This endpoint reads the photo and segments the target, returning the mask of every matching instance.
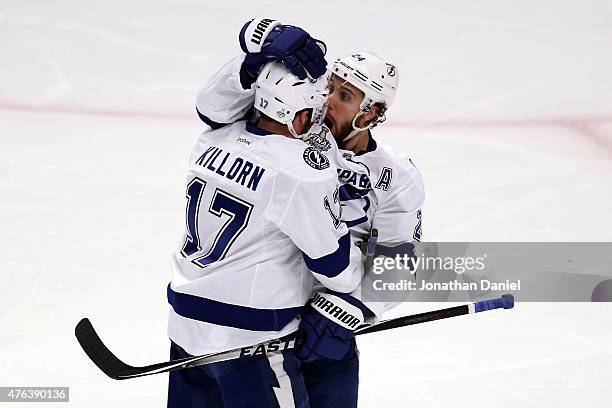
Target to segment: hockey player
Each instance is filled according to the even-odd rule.
[[[325,122],[338,145],[343,148],[347,166],[337,171],[341,185],[339,195],[343,209],[341,219],[349,226],[354,237],[365,241],[373,227],[379,231],[378,243],[383,246],[394,247],[421,240],[421,211],[424,201],[423,181],[419,172],[409,158],[376,143],[370,130],[385,120],[385,114],[396,94],[399,76],[396,67],[372,53],[362,52],[337,59],[331,70],[329,105]],[[335,319],[330,310],[351,310],[375,322],[393,303],[363,299],[359,288],[349,295],[314,287],[316,293],[310,308],[304,311],[301,326],[307,340],[299,351],[311,407],[355,407],[357,403],[358,375],[358,355],[351,327]],[[240,43],[245,54],[230,61],[200,91],[197,103],[198,114],[205,123],[218,126],[224,123],[231,123],[247,115],[254,102],[252,83],[257,67],[251,63],[265,53],[265,49],[251,46],[248,33],[261,22],[260,18],[245,24],[240,35]],[[291,27],[275,22],[271,33]],[[362,168],[361,172],[354,170],[355,163]],[[219,105],[227,108],[218,110]]]
[[[330,290],[351,293],[361,280],[361,269],[355,268],[362,256],[350,242],[350,231],[339,219],[337,167],[324,153],[301,140],[317,130],[314,123],[322,118],[327,98],[327,78],[301,80],[276,61],[264,65],[256,82],[255,96],[260,117],[257,122],[239,121],[216,130],[205,131],[199,138],[191,155],[187,181],[186,232],[182,243],[174,255],[172,281],[167,290],[171,308],[168,327],[172,359],[221,351],[257,344],[289,335],[298,329],[298,314],[310,296],[315,279]],[[304,382],[293,349],[273,356],[256,356],[172,372],[169,381],[168,407],[306,407],[308,403]]]
[[[411,243],[422,239],[422,209],[424,202],[424,191],[422,177],[410,159],[387,146],[379,145],[372,136],[371,129],[385,120],[385,113],[393,101],[397,89],[399,74],[396,67],[371,52],[360,52],[336,59],[331,70],[329,107],[325,121],[338,144],[346,151],[345,156],[349,161],[362,164],[367,170],[366,175],[361,175],[348,168],[339,171],[340,197],[343,209],[342,220],[350,227],[352,235],[365,241],[372,229],[378,230],[378,245],[388,248],[387,253],[411,251]],[[301,327],[306,332],[306,341],[297,354],[303,360],[302,369],[312,407],[357,407],[358,383],[358,354],[351,328],[334,320],[327,311],[328,301],[341,307],[347,304],[358,306],[371,323],[380,319],[384,312],[397,304],[378,297],[362,297],[361,286],[350,295],[326,291],[316,294],[309,308],[303,313]],[[340,388],[348,391],[341,393],[334,391]]]

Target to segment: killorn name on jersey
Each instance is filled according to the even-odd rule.
[[[208,170],[235,182],[252,190],[256,191],[259,183],[265,171],[265,168],[255,165],[249,161],[238,156],[232,157],[231,152],[225,152],[223,158],[219,159],[224,150],[214,146],[210,146],[204,152],[194,163]]]

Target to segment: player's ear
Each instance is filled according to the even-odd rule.
[[[373,120],[374,120],[379,116],[380,112],[380,107],[378,104],[374,104],[371,109],[367,112],[363,114],[362,119],[362,123],[363,125],[368,124]]]
[[[294,129],[300,134],[308,130],[307,127],[310,127],[310,110],[306,109],[298,112],[295,116],[293,123]]]

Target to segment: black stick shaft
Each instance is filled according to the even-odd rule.
[[[355,335],[359,335],[377,332],[401,327],[423,323],[463,315],[471,313],[468,304],[454,307],[407,316],[401,317],[380,322],[379,324],[359,328],[355,331]]]

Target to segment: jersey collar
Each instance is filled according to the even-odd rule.
[[[246,122],[246,130],[250,133],[257,135],[263,136],[272,134],[273,133],[258,127],[254,124],[250,122]]]
[[[368,129],[368,143],[366,149],[359,152],[355,154],[355,156],[359,156],[376,150],[377,146],[376,142],[373,138],[370,131]]]

